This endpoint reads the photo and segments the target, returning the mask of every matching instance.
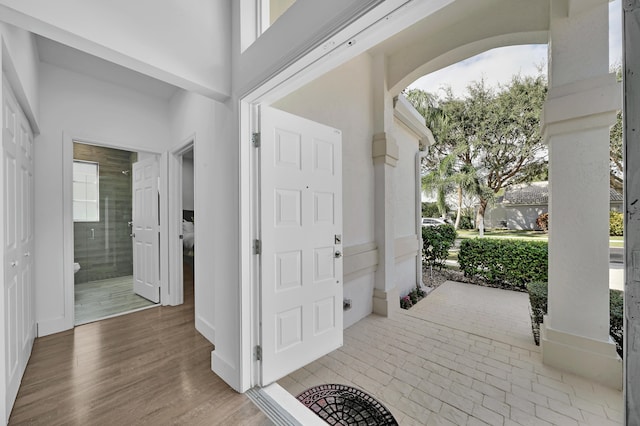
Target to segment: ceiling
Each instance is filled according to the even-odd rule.
[[[40,60],[42,62],[57,66],[68,70],[131,89],[141,93],[168,101],[178,89],[177,87],[140,73],[78,50],[43,37],[36,34],[36,43]]]

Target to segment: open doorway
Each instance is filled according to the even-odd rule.
[[[195,273],[195,218],[194,195],[194,163],[193,146],[191,146],[181,154],[182,160],[182,180],[181,184],[182,216],[181,231],[183,247],[183,260],[182,264],[184,289],[190,284],[192,293]]]
[[[74,296],[75,326],[137,310],[155,306],[155,302],[142,297],[134,291],[134,247],[132,243],[133,231],[133,168],[138,159],[138,153],[82,143],[73,141],[73,233],[74,255]]]

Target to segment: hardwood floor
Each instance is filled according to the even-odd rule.
[[[133,288],[133,276],[124,276],[120,277],[83,283],[78,283],[74,285],[75,301],[75,321],[76,325],[84,324],[108,317],[114,315],[139,309],[146,307],[154,306],[154,303],[134,293]]]
[[[210,370],[210,364],[212,345],[194,329],[193,284],[185,279],[185,304],[175,307],[159,307],[80,326],[73,330],[37,339],[8,424],[55,425],[130,425],[134,424],[227,425],[272,425],[266,417],[246,396],[235,392]]]

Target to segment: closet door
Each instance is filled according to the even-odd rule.
[[[3,252],[4,286],[3,290],[4,302],[4,364],[6,383],[6,415],[8,419],[29,357],[35,336],[35,322],[33,280],[33,162],[33,137],[29,124],[21,110],[6,80],[3,77],[2,98],[2,171],[0,175],[3,182]]]

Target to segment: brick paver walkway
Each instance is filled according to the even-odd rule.
[[[343,347],[280,380],[279,384],[295,396],[311,386],[327,383],[347,384],[367,391],[390,409],[401,425],[620,425],[622,421],[622,393],[542,365],[539,347],[534,346],[531,334],[527,294],[451,282],[446,282],[407,312],[401,310],[391,318],[371,315],[345,330]]]

